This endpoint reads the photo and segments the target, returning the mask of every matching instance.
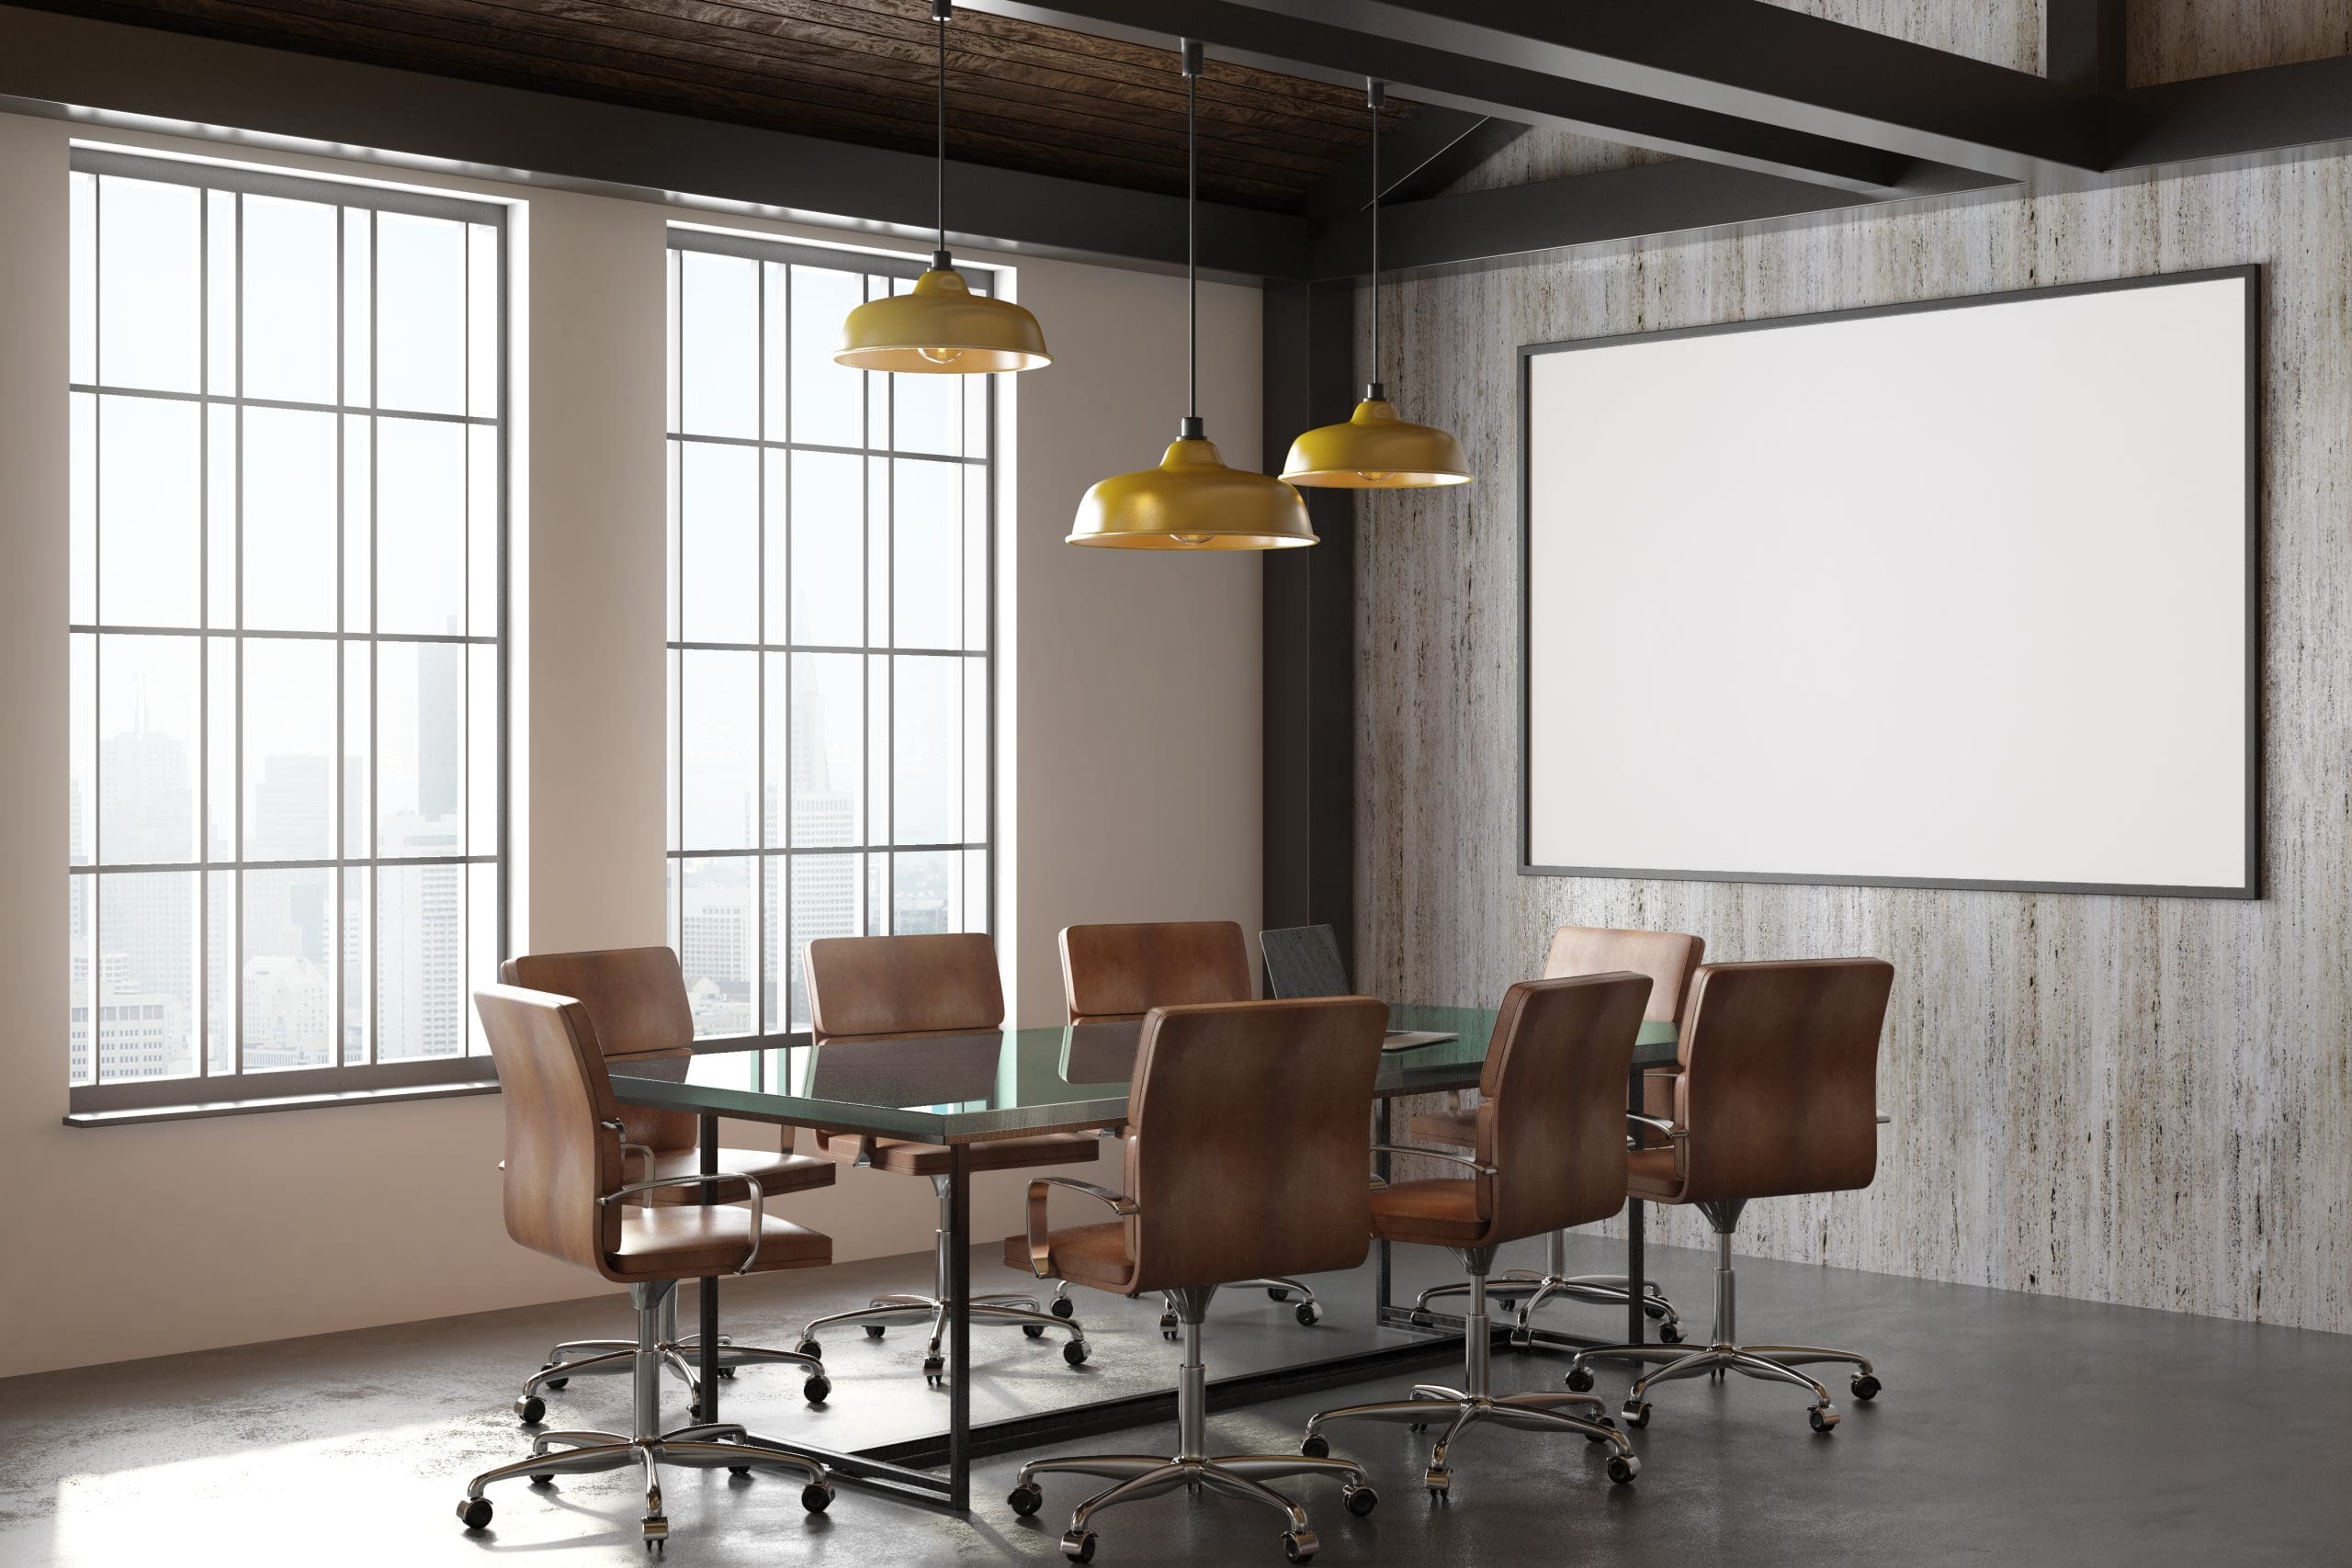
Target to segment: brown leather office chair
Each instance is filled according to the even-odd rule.
[[[456,1509],[469,1532],[486,1528],[493,1515],[485,1487],[519,1475],[541,1484],[556,1475],[641,1468],[647,1491],[641,1530],[649,1547],[659,1547],[669,1532],[660,1485],[660,1464],[787,1471],[804,1478],[803,1506],[821,1512],[832,1499],[826,1468],[736,1424],[704,1423],[665,1432],[661,1427],[662,1335],[667,1308],[680,1279],[820,1266],[831,1261],[831,1238],[765,1213],[757,1178],[737,1179],[749,1205],[694,1201],[657,1205],[641,1201],[655,1191],[701,1192],[709,1179],[690,1173],[628,1180],[624,1123],[587,1010],[571,998],[499,985],[473,995],[499,1077],[506,1128],[503,1204],[509,1235],[520,1243],[628,1286],[639,1328],[633,1344],[634,1419],[631,1432],[561,1431],[538,1433],[528,1456],[473,1476]]]
[[[1645,1021],[1680,1022],[1690,977],[1703,958],[1703,939],[1678,932],[1566,926],[1555,931],[1544,968],[1544,978],[1629,972],[1645,976],[1652,983],[1644,1015]],[[1547,1235],[1544,1270],[1511,1270],[1489,1280],[1489,1292],[1517,1305],[1510,1338],[1517,1348],[1533,1348],[1531,1314],[1555,1298],[1624,1305],[1630,1286],[1623,1275],[1567,1276],[1566,1232]],[[1408,1124],[1408,1135],[1417,1143],[1466,1148],[1473,1146],[1477,1127],[1475,1107],[1417,1114]],[[1643,1308],[1665,1343],[1679,1343],[1685,1337],[1679,1312],[1652,1280],[1643,1284]],[[1654,1068],[1644,1073],[1643,1099],[1645,1114],[1671,1116],[1674,1069]],[[1466,1282],[1453,1282],[1421,1292],[1416,1310],[1427,1310],[1433,1300],[1468,1292]]]
[[[1067,1016],[1070,1024],[1138,1021],[1154,1007],[1249,1001],[1253,994],[1250,963],[1243,929],[1232,920],[1080,925],[1065,928],[1059,937]],[[1268,1279],[1232,1282],[1238,1287],[1261,1289],[1276,1303],[1290,1303],[1302,1327],[1318,1324],[1323,1311],[1311,1288],[1296,1279]],[[1168,1340],[1178,1337],[1179,1319],[1172,1301],[1165,1303],[1159,1327]]]
[[[983,932],[817,939],[809,942],[803,955],[814,1043],[829,1050],[858,1043],[994,1033],[1002,1026],[1004,1008],[993,942]],[[933,1292],[876,1296],[866,1308],[815,1318],[804,1331],[797,1350],[820,1357],[820,1330],[846,1323],[861,1323],[869,1337],[879,1339],[890,1324],[928,1321],[931,1328],[922,1371],[935,1383],[944,1373],[943,1348],[948,1320],[948,1221],[950,1151],[944,1146],[820,1131],[817,1144],[834,1160],[930,1179],[940,1202]],[[971,1170],[1000,1170],[1093,1162],[1102,1140],[1088,1134],[1028,1136],[977,1143],[968,1151]],[[1063,1357],[1072,1367],[1084,1363],[1090,1346],[1066,1299],[1049,1314],[1034,1296],[989,1295],[970,1298],[971,1322],[1020,1327],[1034,1339],[1051,1328],[1067,1333]]]
[[[1589,1390],[1592,1362],[1608,1359],[1666,1363],[1634,1381],[1622,1414],[1631,1426],[1645,1425],[1651,1413],[1645,1396],[1656,1382],[1726,1371],[1802,1385],[1815,1396],[1808,1418],[1816,1433],[1833,1430],[1839,1418],[1825,1386],[1796,1369],[1813,1363],[1852,1363],[1852,1396],[1867,1402],[1881,1389],[1870,1360],[1851,1351],[1785,1345],[1742,1346],[1736,1339],[1731,1238],[1742,1208],[1750,1199],[1857,1189],[1871,1185],[1876,1166],[1876,1065],[1894,969],[1881,959],[1853,958],[1706,965],[1696,971],[1679,1046],[1676,1114],[1670,1119],[1645,1119],[1666,1136],[1658,1145],[1631,1151],[1630,1190],[1652,1202],[1697,1204],[1716,1233],[1718,1259],[1713,1327],[1707,1347],[1615,1346],[1579,1353],[1567,1374],[1571,1390]]]
[[[1603,1401],[1585,1391],[1494,1396],[1489,1390],[1491,1340],[1487,1306],[1487,1277],[1496,1250],[1502,1243],[1602,1220],[1621,1209],[1626,1194],[1623,1122],[1624,1088],[1651,982],[1641,974],[1619,973],[1518,983],[1504,997],[1483,1066],[1471,1156],[1444,1154],[1423,1148],[1396,1147],[1465,1168],[1461,1176],[1397,1182],[1371,1194],[1372,1224],[1381,1239],[1447,1247],[1470,1276],[1462,1387],[1417,1384],[1410,1397],[1317,1413],[1306,1425],[1302,1452],[1328,1453],[1322,1428],[1334,1422],[1364,1419],[1444,1426],[1424,1475],[1433,1498],[1450,1491],[1452,1445],[1473,1424],[1490,1422],[1555,1433],[1573,1432],[1611,1446],[1605,1466],[1611,1481],[1628,1483],[1641,1469],[1629,1442],[1606,1418]],[[1568,1414],[1570,1405],[1589,1407],[1591,1416]]]
[[[505,960],[500,971],[504,984],[575,999],[584,1010],[595,1043],[605,1058],[685,1055],[694,1042],[694,1021],[679,961],[670,947],[656,946],[526,955]],[[698,1118],[689,1113],[622,1106],[622,1134],[632,1179],[696,1175],[700,1170]],[[634,1360],[635,1340],[597,1339],[564,1342],[551,1348],[539,1371],[527,1379],[513,1407],[523,1424],[537,1424],[545,1415],[543,1393],[561,1390],[573,1375],[628,1371]],[[723,1147],[717,1163],[722,1171],[750,1173],[767,1198],[832,1184],[838,1168],[831,1159],[792,1154],[787,1128],[780,1150]],[[821,1403],[831,1387],[818,1360],[795,1352],[741,1346],[721,1339],[720,1376],[730,1379],[740,1366],[763,1363],[798,1364],[805,1371],[804,1393]],[[659,1348],[664,1366],[686,1384],[693,1414],[701,1411],[696,1337],[679,1335],[674,1293],[666,1299]],[[706,1188],[683,1184],[650,1190],[645,1201],[657,1204],[743,1201],[750,1189],[739,1180]]]
[[[1090,1562],[1097,1544],[1090,1522],[1102,1509],[1181,1488],[1205,1488],[1278,1507],[1289,1520],[1284,1549],[1296,1562],[1317,1548],[1305,1511],[1262,1483],[1289,1474],[1341,1479],[1350,1512],[1363,1515],[1377,1502],[1362,1468],[1347,1461],[1295,1455],[1207,1458],[1201,1321],[1219,1284],[1283,1271],[1309,1272],[1355,1268],[1369,1251],[1369,1115],[1387,1009],[1371,998],[1194,1005],[1152,1010],[1146,1018],[1133,1072],[1123,1192],[1061,1178],[1030,1183],[1026,1234],[1007,1239],[1007,1265],[1124,1295],[1170,1292],[1177,1300],[1184,1348],[1178,1385],[1179,1453],[1168,1460],[1133,1455],[1057,1458],[1025,1462],[1008,1502],[1024,1517],[1043,1507],[1039,1474],[1073,1473],[1114,1481],[1075,1509],[1061,1549],[1075,1562]],[[1102,1223],[1048,1228],[1046,1199],[1059,1185],[1108,1203],[1114,1217]]]

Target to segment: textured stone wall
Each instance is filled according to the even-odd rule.
[[[1877,1184],[1866,1192],[1758,1203],[1743,1224],[1743,1249],[1927,1277],[2352,1331],[2352,162],[2321,158],[2028,199],[1984,200],[1524,262],[1393,284],[1384,298],[1388,378],[1407,417],[1445,424],[1464,439],[1479,478],[1473,487],[1367,497],[1359,533],[1357,973],[1374,993],[1435,1002],[1491,1002],[1510,981],[1536,973],[1551,928],[1566,921],[1693,930],[1719,959],[1871,953],[1893,960],[1899,976],[1883,1048],[1880,1105],[1890,1113]],[[1521,877],[1515,871],[1517,621],[1515,352],[1519,344],[2242,263],[2263,263],[2265,899],[2250,902]],[[1658,584],[1657,636],[1673,636],[1672,583]],[[1700,1243],[1696,1216],[1673,1213],[1668,1238]],[[1638,647],[1624,649],[1624,678],[1638,677]]]

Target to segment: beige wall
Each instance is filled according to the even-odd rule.
[[[0,1375],[594,1293],[597,1281],[510,1244],[498,1217],[499,1100],[489,1097],[90,1130],[64,1128],[65,398],[67,123],[0,118],[0,1135],[12,1197],[0,1210],[0,1250],[34,1280],[0,1294]],[[999,928],[1022,1017],[1059,1019],[1055,931],[1071,919],[1216,912],[1254,924],[1258,885],[1258,580],[1254,563],[1094,555],[1059,544],[1080,491],[1095,477],[1155,461],[1182,408],[1182,282],[1103,268],[1028,262],[1017,280],[1063,358],[1009,391],[1001,515],[1001,838],[1021,847],[1001,890]],[[514,450],[516,931],[536,950],[662,939],[662,230],[674,207],[451,181],[474,193],[528,200],[517,230],[516,316],[529,327],[517,368]],[[795,1201],[793,1217],[833,1234],[841,1259],[926,1248],[935,1209],[923,1183],[849,1171],[836,1189]],[[1258,320],[1255,290],[1204,290],[1204,410],[1235,461],[1255,461]],[[975,1208],[978,1235],[1014,1229],[1018,1178],[984,1180]],[[236,157],[315,170],[373,171],[238,148]],[[109,131],[102,140],[206,152],[203,146]]]

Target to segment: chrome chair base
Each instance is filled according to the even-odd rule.
[[[1032,1461],[1023,1465],[1007,1502],[1023,1518],[1039,1513],[1045,1498],[1035,1478],[1047,1474],[1075,1474],[1111,1480],[1113,1484],[1079,1503],[1060,1543],[1064,1555],[1077,1564],[1091,1562],[1098,1543],[1091,1521],[1105,1509],[1183,1488],[1261,1503],[1283,1514],[1287,1528],[1282,1542],[1290,1562],[1304,1562],[1320,1548],[1304,1508],[1265,1483],[1288,1477],[1313,1476],[1340,1480],[1347,1510],[1357,1517],[1369,1514],[1379,1501],[1364,1471],[1354,1462],[1315,1454],[1205,1456],[1205,1369],[1201,1358],[1201,1321],[1215,1287],[1173,1291],[1185,1349],[1178,1382],[1179,1453],[1171,1457],[1136,1455],[1079,1456]]]
[[[1567,1276],[1565,1234],[1555,1232],[1546,1237],[1546,1266],[1543,1271],[1512,1270],[1488,1278],[1488,1295],[1502,1298],[1506,1306],[1518,1303],[1510,1339],[1514,1349],[1525,1350],[1534,1347],[1531,1319],[1532,1313],[1555,1299],[1618,1305],[1627,1305],[1632,1282],[1624,1276]],[[1658,1324],[1661,1341],[1679,1344],[1685,1337],[1679,1314],[1653,1280],[1642,1283],[1642,1306],[1646,1317]],[[1431,1287],[1418,1293],[1413,1312],[1427,1314],[1433,1301],[1472,1293],[1471,1281],[1464,1280]]]
[[[1318,1299],[1310,1288],[1299,1280],[1285,1277],[1270,1277],[1265,1279],[1234,1281],[1231,1289],[1263,1289],[1269,1299],[1278,1303],[1288,1303],[1294,1296],[1299,1297],[1293,1314],[1301,1326],[1314,1326],[1321,1321],[1322,1310]],[[1163,1309],[1158,1326],[1164,1338],[1173,1342],[1180,1337],[1180,1320],[1173,1292],[1163,1292]]]
[[[561,1342],[549,1349],[539,1371],[527,1378],[513,1407],[518,1421],[526,1426],[538,1424],[547,1413],[543,1393],[560,1391],[573,1375],[601,1375],[632,1371],[637,1346],[632,1340],[596,1339]],[[690,1417],[700,1418],[702,1404],[698,1370],[700,1336],[678,1336],[676,1294],[673,1291],[662,1303],[655,1350],[662,1369],[683,1382],[688,1394]],[[783,1363],[800,1366],[805,1373],[803,1397],[812,1404],[823,1404],[832,1389],[820,1359],[793,1351],[736,1345],[730,1337],[720,1337],[719,1377],[730,1380],[741,1367]]]
[[[808,1323],[792,1354],[812,1362],[820,1362],[823,1352],[818,1331],[852,1322],[862,1325],[869,1337],[880,1339],[889,1325],[929,1321],[930,1330],[922,1369],[927,1382],[937,1386],[944,1377],[944,1348],[952,1304],[948,1297],[948,1186],[944,1179],[933,1178],[942,1210],[935,1245],[934,1292],[931,1294],[887,1294],[874,1297],[867,1307],[821,1316]],[[967,1300],[972,1325],[1019,1326],[1029,1338],[1041,1338],[1048,1329],[1058,1330],[1069,1336],[1062,1348],[1064,1360],[1072,1367],[1082,1365],[1091,1350],[1068,1296],[1068,1282],[1060,1281],[1045,1311],[1035,1297],[1001,1294],[975,1295]]]
[[[813,1513],[829,1507],[834,1490],[824,1465],[733,1423],[698,1424],[664,1432],[659,1427],[659,1395],[663,1357],[658,1341],[666,1305],[674,1301],[673,1281],[630,1286],[639,1314],[639,1338],[630,1350],[635,1381],[635,1432],[628,1434],[585,1430],[544,1432],[536,1436],[527,1457],[486,1471],[469,1480],[455,1511],[469,1533],[486,1529],[494,1515],[485,1489],[494,1483],[523,1476],[542,1486],[560,1474],[590,1473],[634,1466],[642,1470],[647,1506],[639,1523],[647,1549],[660,1551],[670,1531],[662,1498],[660,1467],[663,1463],[705,1468],[723,1466],[738,1475],[757,1470],[784,1471],[803,1477],[802,1506]]]
[[[1487,1309],[1487,1271],[1492,1249],[1457,1251],[1468,1269],[1469,1309],[1464,1314],[1464,1389],[1436,1384],[1415,1384],[1408,1399],[1370,1403],[1317,1413],[1308,1420],[1301,1442],[1301,1453],[1317,1457],[1329,1451],[1322,1427],[1340,1421],[1371,1420],[1407,1424],[1417,1431],[1443,1423],[1444,1429],[1433,1448],[1423,1479],[1434,1501],[1450,1495],[1452,1446],[1467,1428],[1481,1422],[1557,1434],[1574,1433],[1611,1447],[1605,1466],[1610,1481],[1623,1485],[1637,1477],[1642,1464],[1626,1436],[1607,1418],[1604,1400],[1580,1390],[1561,1393],[1539,1393],[1496,1396],[1488,1391],[1492,1336]],[[1590,1415],[1570,1414],[1571,1410],[1589,1410]]]
[[[1607,1360],[1629,1361],[1640,1366],[1657,1364],[1657,1370],[1640,1373],[1632,1384],[1621,1414],[1627,1426],[1645,1427],[1652,1413],[1645,1395],[1657,1383],[1704,1375],[1719,1378],[1729,1371],[1758,1379],[1794,1384],[1812,1393],[1814,1401],[1807,1413],[1811,1430],[1824,1435],[1834,1431],[1841,1419],[1826,1385],[1797,1369],[1808,1365],[1832,1363],[1854,1366],[1849,1390],[1858,1402],[1869,1402],[1882,1391],[1871,1360],[1856,1352],[1819,1347],[1740,1344],[1736,1338],[1735,1281],[1729,1244],[1741,1203],[1701,1204],[1715,1226],[1718,1248],[1714,1323],[1707,1346],[1617,1345],[1577,1352],[1566,1377],[1568,1390],[1581,1393],[1593,1388],[1592,1363]]]

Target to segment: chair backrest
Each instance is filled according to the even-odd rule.
[[[1521,982],[1510,987],[1502,1001],[1481,1075],[1475,1156],[1498,1174],[1481,1185],[1480,1213],[1489,1219],[1492,1241],[1508,1241],[1603,1220],[1622,1209],[1628,1182],[1624,1150],[1626,1080],[1653,981],[1643,974],[1619,973]]]
[[[1253,994],[1246,940],[1238,923],[1227,921],[1084,925],[1064,928],[1059,938],[1068,1015],[1070,1023],[1138,1019],[1154,1007],[1249,1001]]]
[[[1684,1197],[1691,1201],[1838,1190],[1869,1186],[1876,1166],[1876,1066],[1894,972],[1891,964],[1873,957],[1711,964],[1697,970],[1680,1040],[1677,1120],[1687,1131]]]
[[[508,1233],[518,1244],[606,1273],[606,1256],[619,1246],[621,1210],[596,1201],[621,1184],[621,1138],[598,1123],[616,1118],[617,1109],[593,1023],[583,1005],[567,998],[501,984],[476,990],[474,1000],[497,1072],[504,1114],[503,1208]]]
[[[1196,1005],[1153,1010],[1146,1018],[1133,1077],[1125,1188],[1140,1207],[1132,1232],[1139,1292],[1352,1268],[1365,1258],[1370,1237],[1370,1105],[1388,1010],[1373,998],[1344,998]]]
[[[985,932],[821,938],[808,942],[803,958],[814,1041],[863,1036],[901,1037],[996,1030],[1005,1015],[994,942]]]
[[[666,945],[524,955],[507,959],[500,968],[505,985],[576,999],[585,1009],[605,1055],[684,1054],[694,1039],[693,1015],[677,954]],[[698,1136],[697,1119],[690,1113],[627,1106],[620,1111],[627,1140],[663,1151],[693,1146]]]
[[[1260,939],[1271,995],[1283,998],[1347,995],[1353,991],[1333,926],[1325,924],[1261,931]]]
[[[1678,932],[1563,926],[1555,931],[1544,969],[1545,978],[1628,971],[1647,976],[1654,983],[1644,1017],[1649,1021],[1679,1022],[1683,1015],[1690,977],[1702,961],[1705,942],[1698,936]]]

